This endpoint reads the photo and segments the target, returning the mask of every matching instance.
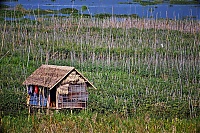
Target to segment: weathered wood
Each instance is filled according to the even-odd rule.
[[[50,106],[50,90],[48,90],[47,93],[47,108],[51,107]]]
[[[59,95],[57,90],[56,93],[56,109],[58,109],[58,95]]]
[[[30,97],[31,98],[27,101],[27,105],[29,105],[34,108],[38,109],[42,108],[43,109],[47,108],[48,109],[55,109],[70,108],[68,109],[78,108],[82,109],[86,108],[88,97],[87,87],[93,87],[96,89],[84,76],[73,67],[63,66],[47,65],[43,65],[39,68],[25,80],[23,84],[27,86],[27,91]],[[39,93],[38,91],[37,87],[38,89],[39,87]],[[31,88],[35,88],[35,90],[33,89]],[[29,85],[30,88],[28,88]]]

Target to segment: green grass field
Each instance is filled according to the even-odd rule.
[[[137,18],[129,18],[122,21],[118,21],[114,18],[98,18],[94,19],[82,17],[41,17],[36,20],[23,19],[7,21],[1,20],[0,27],[0,45],[0,103],[1,119],[0,128],[2,132],[140,132],[184,132],[188,133],[200,131],[200,42],[199,21],[181,20],[148,20]],[[94,84],[97,90],[89,89],[89,100],[87,110],[80,111],[76,111],[72,114],[67,111],[59,112],[55,112],[51,115],[39,114],[28,116],[26,105],[26,91],[22,83],[30,74],[42,64],[48,64],[73,66],[77,69]],[[18,18],[18,15],[8,11],[13,18]],[[6,16],[5,11],[0,15]]]

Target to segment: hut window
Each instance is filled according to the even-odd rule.
[[[59,94],[58,97],[58,108],[85,108],[86,106],[86,105],[88,98],[88,94],[86,90],[86,84],[77,84],[75,85],[69,85],[68,89],[68,93],[66,94]]]
[[[68,101],[67,96],[68,95],[64,94],[62,96],[63,98],[63,102],[67,102]]]
[[[79,85],[70,85],[69,90],[69,97],[71,97],[71,100],[74,101],[87,101],[88,97],[88,95],[86,89],[86,85],[85,84],[81,84]]]

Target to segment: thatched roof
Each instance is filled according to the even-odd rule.
[[[88,85],[95,88],[84,76],[73,67],[65,66],[47,65],[42,65],[31,74],[23,83],[23,85],[36,85],[46,87],[50,89],[51,89],[60,82],[66,77],[73,71],[75,71],[79,74],[81,75],[81,76],[85,81]]]

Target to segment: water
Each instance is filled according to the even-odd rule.
[[[138,3],[128,4],[119,4],[119,2],[132,2],[132,0],[54,0],[56,1],[48,0],[20,0],[16,1],[4,2],[6,4],[10,6],[15,6],[19,4],[23,5],[24,8],[29,9],[38,9],[36,8],[45,9],[49,9],[58,10],[64,8],[75,8],[81,11],[81,7],[84,5],[88,7],[88,10],[87,10],[82,13],[93,15],[101,13],[118,14],[125,14],[129,15],[132,14],[136,14],[140,17],[149,18],[163,18],[178,19],[182,19],[187,18],[200,20],[200,4],[192,5],[170,5],[170,4],[166,2],[161,4],[143,6]]]

